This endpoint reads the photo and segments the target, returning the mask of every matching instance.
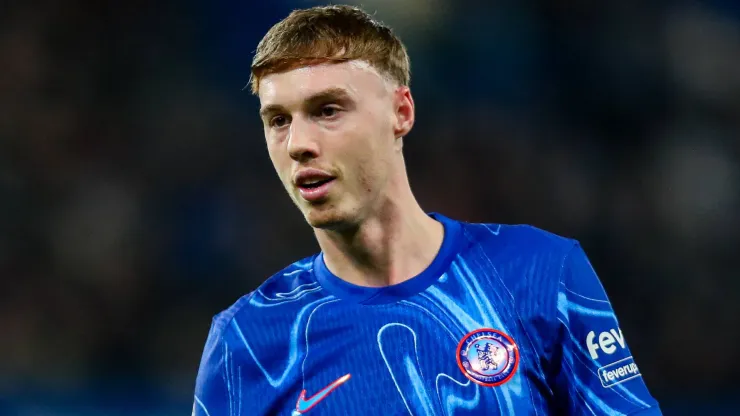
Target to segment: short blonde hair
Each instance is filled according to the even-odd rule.
[[[259,43],[251,66],[250,84],[253,93],[258,94],[260,78],[270,74],[282,72],[308,65],[356,60],[366,61],[382,75],[403,86],[408,86],[410,82],[410,62],[406,48],[390,28],[374,19],[367,13],[357,7],[342,5],[332,5],[293,11],[290,15],[273,26]]]

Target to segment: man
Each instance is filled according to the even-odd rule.
[[[302,415],[440,415],[661,414],[656,401],[651,397],[634,362],[602,286],[578,243],[528,226],[465,223],[423,211],[412,195],[402,154],[403,141],[414,125],[414,103],[409,88],[409,60],[404,46],[390,30],[359,9],[345,6],[328,6],[296,11],[270,29],[258,46],[252,66],[251,88],[259,97],[269,155],[286,190],[313,229],[322,252],[288,266],[213,319],[196,383],[194,414],[212,416]]]

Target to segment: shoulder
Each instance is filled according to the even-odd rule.
[[[499,282],[497,287],[504,288],[511,296],[513,305],[524,328],[532,337],[535,347],[541,352],[545,354],[552,350],[552,337],[557,327],[557,310],[561,282],[568,269],[572,253],[580,248],[578,241],[531,225],[522,225],[470,223],[464,225],[465,233],[469,241],[468,247],[462,255],[470,263],[478,264],[485,272],[481,275],[489,275]]]
[[[539,264],[543,260],[562,264],[562,261],[574,247],[578,245],[578,241],[551,232],[531,225],[521,224],[475,223],[462,223],[465,234],[471,246],[477,246],[488,254],[502,259],[507,258],[516,262],[539,260]]]
[[[483,275],[489,275],[498,280],[512,295],[518,308],[522,308],[527,314],[534,313],[548,315],[553,315],[561,280],[567,267],[570,253],[580,245],[576,240],[559,235],[531,225],[520,224],[472,223],[464,223],[463,227],[467,240],[466,247],[460,255],[467,261],[483,270],[490,270]]]
[[[271,276],[255,290],[245,295],[214,317],[202,358],[196,383],[196,400],[201,400],[200,406],[210,409],[210,414],[223,414],[234,405],[250,414],[265,414],[276,389],[288,388],[289,383],[283,384],[287,372],[280,373],[274,370],[284,364],[282,352],[288,345],[288,357],[294,357],[302,340],[301,336],[295,328],[310,303],[316,301],[315,296],[326,297],[313,278],[313,256],[291,264]],[[232,395],[233,383],[237,378],[240,387],[243,380],[247,389],[255,395],[255,400],[236,405]]]
[[[263,323],[265,319],[278,319],[283,316],[286,320],[294,320],[296,312],[309,303],[317,296],[326,297],[314,276],[313,265],[316,254],[292,263],[269,277],[256,289],[241,297],[229,307],[216,315],[213,319],[213,327],[212,331],[222,336],[230,331],[230,327],[258,326]]]

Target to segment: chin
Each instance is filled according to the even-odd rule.
[[[330,230],[335,231],[340,231],[351,227],[355,222],[352,215],[340,209],[332,204],[327,204],[327,206],[310,206],[303,210],[304,217],[310,226],[316,229]]]

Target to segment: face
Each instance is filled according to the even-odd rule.
[[[270,157],[283,185],[310,225],[316,228],[337,229],[359,225],[364,219],[381,209],[384,202],[393,197],[393,177],[401,160],[401,139],[413,125],[413,102],[407,87],[397,87],[385,79],[372,67],[360,61],[310,66],[265,76],[259,83],[260,112]]]

